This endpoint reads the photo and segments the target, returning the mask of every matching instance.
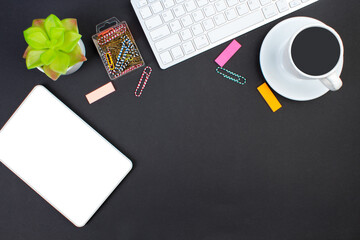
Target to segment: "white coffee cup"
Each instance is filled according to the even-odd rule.
[[[301,28],[295,33],[285,45],[283,52],[283,58],[282,63],[285,70],[286,70],[299,79],[306,81],[321,81],[329,90],[334,91],[339,90],[343,85],[342,81],[340,77],[336,71],[341,65],[343,60],[344,50],[343,43],[338,33],[332,28],[322,23],[312,23]],[[292,46],[295,39],[299,33],[307,29],[313,27],[317,27],[325,29],[332,33],[338,41],[340,49],[339,57],[337,63],[334,68],[325,74],[321,75],[310,75],[302,71],[296,66],[292,57]]]

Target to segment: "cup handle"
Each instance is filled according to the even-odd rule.
[[[333,74],[327,77],[328,78],[321,79],[321,82],[328,88],[332,91],[336,91],[338,90],[342,87],[343,83],[339,76],[335,73],[333,73]]]

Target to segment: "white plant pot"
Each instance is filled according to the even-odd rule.
[[[80,62],[68,68],[67,72],[64,74],[62,75],[69,75],[76,72],[78,70],[79,70],[83,63],[84,62]],[[79,47],[80,46],[82,54],[85,56],[86,55],[86,51],[83,41],[80,39],[78,43]],[[44,73],[44,70],[40,67],[36,68],[40,71]]]

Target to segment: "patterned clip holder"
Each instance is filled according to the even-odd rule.
[[[109,76],[112,81],[132,71],[145,65],[144,61],[141,55],[133,37],[127,24],[125,21],[121,22],[116,18],[114,17],[97,25],[96,28],[97,33],[92,36],[93,41],[96,47],[104,65]],[[111,26],[107,28],[107,26]]]

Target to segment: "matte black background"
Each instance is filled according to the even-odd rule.
[[[359,56],[360,6],[359,0],[322,0],[289,16],[308,16],[316,18],[335,28],[343,38],[345,49],[345,64],[342,76],[345,85],[339,92],[329,93],[315,101],[297,102],[278,97],[284,108],[273,114],[255,88],[264,82],[258,63],[258,54],[263,39],[267,33],[279,20],[237,38],[243,46],[225,67],[248,77],[248,84],[241,86],[219,76],[215,71],[216,65],[213,61],[226,45],[220,46],[165,71],[159,68],[131,6],[129,0],[107,1],[84,0],[60,1],[14,1],[1,2],[0,23],[0,64],[1,68],[0,89],[0,127],[4,124],[35,85],[42,84],[127,155],[135,163],[132,171],[84,228],[76,228],[3,165],[0,165],[0,240],[35,239],[77,239],[165,240],[202,239],[210,240],[227,239],[293,239],[360,239],[360,106]],[[61,18],[77,17],[89,59],[76,74],[61,77],[57,82],[53,82],[37,70],[28,71],[21,57],[26,47],[22,34],[34,18],[44,18],[53,12]],[[137,71],[115,81],[117,92],[92,105],[88,104],[84,95],[109,81],[103,66],[91,40],[96,24],[113,16],[127,21],[147,64],[153,68],[153,74],[141,98],[135,98],[134,93],[141,71]]]

